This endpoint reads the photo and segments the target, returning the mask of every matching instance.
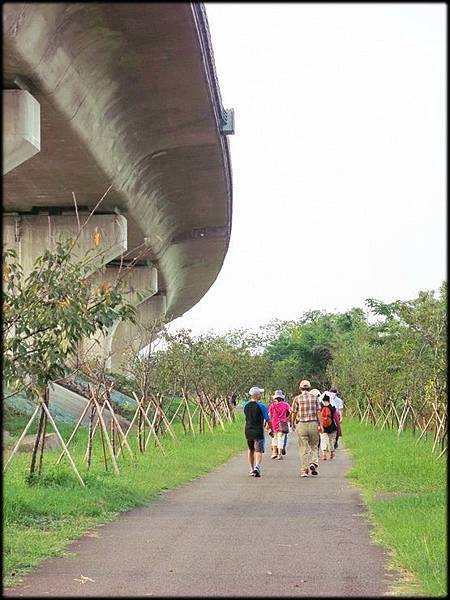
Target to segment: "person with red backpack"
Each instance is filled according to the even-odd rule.
[[[335,445],[338,428],[337,420],[339,416],[336,407],[332,406],[330,402],[330,396],[328,392],[324,392],[321,399],[319,419],[320,425],[320,442],[321,456],[322,460],[335,459]]]

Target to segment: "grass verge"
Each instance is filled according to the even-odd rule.
[[[110,470],[104,471],[101,445],[97,439],[93,455],[93,465],[88,473],[86,466],[81,466],[86,446],[87,433],[85,427],[76,438],[72,450],[75,462],[86,484],[86,488],[81,487],[67,463],[66,459],[56,468],[55,463],[59,454],[58,450],[46,451],[43,474],[39,482],[31,486],[25,483],[30,461],[30,454],[16,454],[4,477],[3,500],[3,573],[5,586],[16,585],[20,580],[20,576],[31,570],[46,558],[63,555],[65,547],[72,541],[93,527],[113,520],[118,513],[147,503],[162,490],[178,486],[210,471],[244,448],[242,415],[237,415],[236,422],[226,425],[226,431],[218,429],[213,433],[208,432],[194,437],[177,430],[178,442],[166,436],[162,439],[165,454],[152,444],[146,453],[134,459],[125,454],[119,460],[120,476],[115,476]],[[63,423],[60,430],[64,438],[68,439],[72,427]],[[136,452],[135,436],[129,441]]]
[[[371,425],[362,424],[355,419],[347,418],[345,422],[345,444],[355,459],[354,465],[348,474],[349,479],[362,488],[364,499],[368,506],[370,516],[375,525],[374,539],[390,548],[395,567],[415,575],[415,584],[395,589],[397,595],[412,593],[434,597],[447,596],[447,558],[446,515],[447,497],[446,460],[431,453],[431,443],[427,441],[416,442],[417,438],[408,430],[398,436],[397,432],[376,429]]]

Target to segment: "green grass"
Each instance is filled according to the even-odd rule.
[[[89,472],[81,465],[86,445],[86,430],[76,437],[73,447],[74,460],[86,484],[86,488],[82,488],[65,460],[59,467],[54,466],[60,451],[54,450],[45,453],[43,475],[40,481],[31,486],[25,483],[30,461],[30,454],[16,454],[4,477],[3,515],[4,585],[9,586],[16,584],[22,575],[48,557],[63,555],[65,547],[74,539],[95,526],[112,520],[121,512],[147,503],[163,489],[173,488],[208,472],[245,448],[242,415],[237,415],[235,423],[226,425],[225,433],[219,428],[212,434],[208,432],[197,436],[185,435],[177,428],[178,442],[172,441],[170,437],[162,438],[165,455],[151,444],[147,453],[134,460],[126,454],[119,459],[120,476],[115,476],[110,469],[105,473],[102,463],[101,442],[96,441],[93,464]],[[71,430],[70,426],[61,424],[61,433],[66,440]],[[130,441],[132,448],[136,451],[136,440],[134,435]],[[18,430],[9,423],[10,431]]]
[[[447,550],[446,527],[447,485],[446,460],[431,453],[432,442],[423,440],[416,445],[416,439],[410,431],[405,431],[399,436],[395,431],[375,429],[372,425],[362,424],[356,420],[347,418],[343,425],[345,444],[356,461],[347,476],[361,488],[372,520],[375,524],[374,539],[390,548],[394,565],[413,575],[412,587],[401,586],[395,592],[399,594],[408,593],[437,597],[445,596],[447,592]]]

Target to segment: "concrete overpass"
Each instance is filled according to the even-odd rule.
[[[4,243],[17,248],[25,264],[53,243],[57,232],[75,230],[74,191],[81,213],[88,213],[111,186],[87,232],[81,251],[92,244],[92,232],[96,226],[111,243],[110,270],[118,269],[114,260],[125,252],[129,261],[145,247],[148,253],[133,272],[133,285],[149,288],[148,298],[138,307],[141,320],[164,316],[171,321],[195,305],[212,285],[221,268],[229,243],[232,214],[232,181],[227,133],[231,133],[230,114],[222,105],[205,11],[202,3],[93,3],[4,3],[3,8],[4,46],[3,85],[4,93]],[[117,366],[126,328],[120,323],[111,334],[110,342]]]

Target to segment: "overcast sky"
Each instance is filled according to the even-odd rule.
[[[446,57],[446,8],[444,4],[253,4],[206,3],[216,65],[225,108],[235,108],[235,135],[230,137],[234,195],[231,244],[223,267],[214,285],[197,305],[173,323],[172,328],[187,327],[198,333],[211,329],[220,332],[237,327],[256,327],[274,318],[295,319],[308,309],[342,310],[363,304],[369,296],[385,301],[413,298],[422,289],[437,289],[446,275]]]

